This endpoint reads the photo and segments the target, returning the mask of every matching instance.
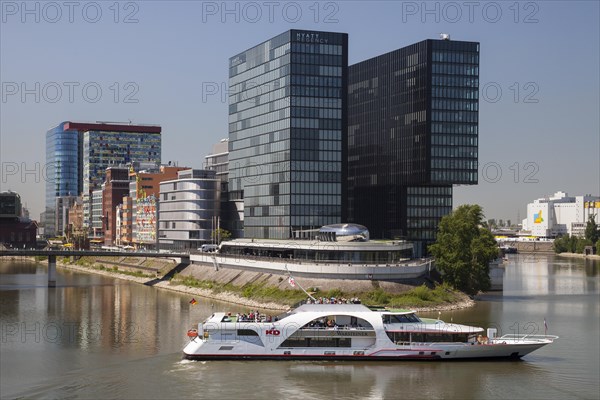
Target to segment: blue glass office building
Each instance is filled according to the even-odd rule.
[[[345,208],[346,156],[346,104],[348,34],[340,33],[290,30],[229,59],[229,200],[244,199],[244,236],[255,238],[290,238],[293,231],[314,228],[341,222]]]
[[[45,231],[47,235],[55,236],[55,206],[57,197],[68,196],[77,196],[81,190],[81,176],[79,166],[79,151],[80,137],[77,130],[65,129],[68,122],[64,122],[56,127],[47,131],[46,136],[46,161],[44,177],[46,181],[46,199],[45,204],[46,212]]]

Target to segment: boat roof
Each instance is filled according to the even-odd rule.
[[[392,310],[388,309],[380,309],[374,310],[362,304],[339,304],[305,304],[300,306],[292,311],[291,314],[306,312],[325,312],[334,314],[342,312],[371,312],[384,313],[405,314],[414,313],[414,311],[408,310],[400,310],[396,309]]]

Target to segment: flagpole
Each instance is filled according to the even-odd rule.
[[[312,300],[316,302],[316,299],[312,296],[296,281],[287,267],[287,264],[284,265],[284,266],[289,275],[290,278],[293,279],[294,283],[297,284],[300,289]]]

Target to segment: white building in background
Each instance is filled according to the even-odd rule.
[[[523,231],[530,232],[531,236],[544,237],[554,237],[567,234],[578,236],[583,236],[587,222],[592,214],[595,218],[596,222],[600,222],[600,197],[591,195],[575,196],[569,196],[564,192],[557,192],[549,197],[535,200],[527,205],[527,218],[522,221],[523,227]]]
[[[219,214],[220,190],[220,182],[214,170],[206,170],[191,169],[178,172],[178,179],[160,182],[160,190],[158,219],[159,223],[159,241],[161,248],[183,249],[196,248],[203,244],[210,243],[212,231],[216,228],[215,224],[216,218]]]

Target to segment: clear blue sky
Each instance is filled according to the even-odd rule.
[[[0,68],[2,87],[0,118],[0,189],[18,191],[36,219],[44,206],[45,131],[63,121],[128,121],[159,124],[163,127],[163,160],[200,168],[213,143],[227,136],[227,104],[221,93],[208,94],[206,88],[226,90],[229,57],[290,28],[348,32],[350,64],[447,32],[453,39],[481,42],[480,95],[480,185],[455,188],[454,204],[481,203],[488,218],[509,219],[524,218],[527,202],[562,189],[570,194],[600,194],[600,61],[600,10],[598,1],[480,2],[383,2],[361,1],[337,2],[219,2],[185,1],[95,2],[53,3],[35,2],[1,1]]]

